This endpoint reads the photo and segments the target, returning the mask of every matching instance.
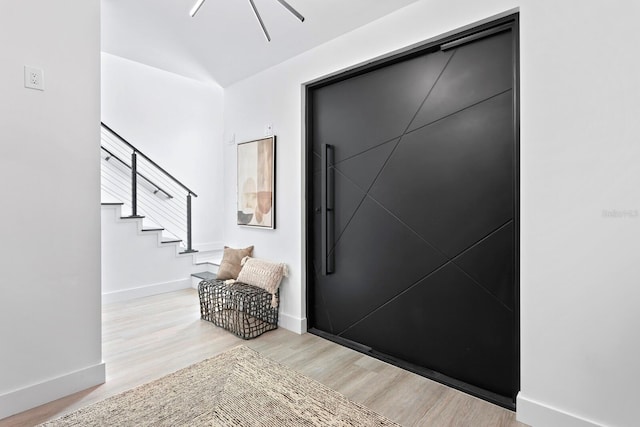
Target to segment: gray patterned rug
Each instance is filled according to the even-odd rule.
[[[152,382],[86,407],[55,420],[41,424],[45,426],[281,426],[398,426],[393,422],[316,381],[275,362],[244,346],[240,346],[214,357],[193,365]]]

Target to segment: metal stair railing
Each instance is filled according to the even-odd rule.
[[[105,156],[103,165],[107,163],[114,165],[108,170],[103,166],[102,179],[102,187],[104,191],[117,198],[130,200],[131,213],[130,217],[147,217],[162,227],[169,233],[186,242],[186,248],[182,253],[198,252],[192,248],[192,197],[198,197],[196,193],[181,182],[150,158],[108,126],[102,122],[101,139],[101,148]],[[185,197],[178,197],[181,193]]]

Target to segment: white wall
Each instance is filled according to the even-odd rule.
[[[631,2],[579,2],[496,0],[424,0],[225,89],[225,141],[234,134],[237,142],[262,136],[265,123],[272,123],[278,136],[277,159],[277,229],[273,231],[247,229],[235,226],[235,146],[225,143],[225,243],[236,246],[256,245],[256,255],[289,263],[292,276],[283,283],[281,312],[292,330],[305,330],[304,227],[302,216],[304,199],[302,84],[309,81],[517,7],[521,13],[521,169],[522,179],[521,286],[522,386],[518,401],[518,418],[535,426],[602,425],[625,426],[636,424],[636,407],[640,394],[633,379],[640,377],[640,341],[638,337],[640,288],[638,284],[640,243],[640,162],[639,125],[640,61],[635,53],[638,37],[634,29],[640,19],[640,6]],[[626,217],[604,218],[603,210],[629,211]]]
[[[540,426],[547,425],[544,411],[537,412],[536,402],[604,425],[628,426],[637,424],[637,404],[640,400],[640,391],[630,378],[640,378],[639,301],[640,255],[640,147],[638,143],[640,104],[640,59],[628,53],[637,51],[638,35],[635,29],[640,18],[640,3],[592,1],[587,5],[549,1],[528,4],[522,8],[522,256],[522,388],[520,409],[529,411]],[[631,211],[628,218],[609,218],[602,215],[607,210]]]
[[[100,116],[99,89],[100,64],[99,49],[100,8],[98,0],[18,1],[0,0],[0,187],[4,206],[13,208],[0,210],[0,366],[0,418],[103,382],[104,370],[101,353],[99,123]],[[23,68],[24,64],[43,68],[45,81],[45,92],[23,88]]]
[[[223,197],[221,177],[222,162],[223,92],[221,87],[203,83],[110,54],[102,53],[102,121],[122,136],[197,194],[192,203],[193,215],[193,248],[202,250],[219,248],[221,244],[222,228]]]

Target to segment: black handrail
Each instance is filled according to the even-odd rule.
[[[136,173],[151,185],[156,188],[156,192],[154,194],[158,191],[163,192],[169,199],[173,198],[173,196],[165,190],[143,174],[139,172]],[[131,166],[118,157],[105,147],[101,145],[101,149],[105,151],[109,156],[104,160],[109,161],[110,158],[113,158],[125,166],[129,169],[131,169]]]
[[[121,141],[135,152],[143,157],[155,167],[162,172],[180,186],[193,196],[198,197],[196,193],[195,193],[187,187],[181,182],[152,160],[142,152],[105,124],[101,121],[101,125]]]

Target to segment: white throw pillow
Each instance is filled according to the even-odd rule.
[[[258,287],[272,294],[272,306],[277,308],[277,301],[276,294],[283,277],[288,277],[288,270],[285,264],[279,263],[274,263],[266,260],[254,258],[247,256],[241,262],[242,268],[237,278],[238,283],[239,282]]]

